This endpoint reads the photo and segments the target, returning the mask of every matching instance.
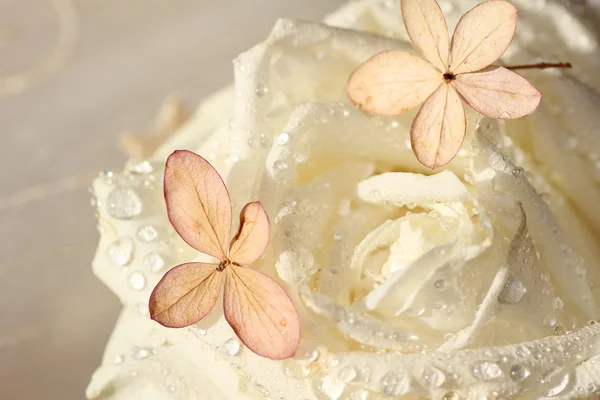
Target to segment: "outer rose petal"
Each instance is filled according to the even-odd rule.
[[[399,51],[392,50],[382,52],[374,56],[363,64],[352,74],[346,87],[346,91],[351,100],[359,107],[370,113],[382,115],[398,115],[411,109],[424,101],[427,97],[431,95],[443,80],[442,74],[420,58],[412,54]]]
[[[293,303],[283,288],[271,278],[253,269],[231,265],[226,268],[227,274],[224,295],[224,313],[226,319],[242,342],[252,351],[258,355],[272,359],[285,359],[293,356],[298,348],[300,337],[300,327],[299,318]]]
[[[436,67],[443,73],[448,70],[449,39],[448,28],[444,17],[438,3],[434,0],[401,0],[401,8],[403,17],[407,31],[414,46],[420,53],[423,57]]]
[[[229,256],[230,260],[239,264],[246,265],[252,264],[255,261],[262,255],[268,244],[270,233],[270,226],[268,217],[265,210],[260,202],[247,203],[240,213],[240,224],[238,232],[232,241]]]
[[[495,61],[505,52],[513,38],[516,27],[518,12],[513,5],[503,0],[490,0],[474,7],[461,18],[455,30],[452,41],[450,59],[450,70],[455,74],[477,71],[489,65]]]
[[[542,94],[524,78],[514,72],[502,67],[494,66],[475,73],[458,75],[452,84],[467,104],[480,113],[492,118],[512,119],[531,114],[540,104]]]
[[[463,106],[459,97],[454,88],[444,83],[422,106],[413,122],[411,130],[411,146],[419,162],[432,169],[445,165],[452,160],[460,148],[464,139],[466,128],[466,120]]]
[[[231,220],[231,204],[228,192],[220,176],[208,161],[193,152],[182,150],[177,150],[168,157],[166,164],[164,178],[164,192],[169,220],[179,235],[191,246],[197,250],[218,258],[222,259],[226,256],[230,238]]]
[[[186,263],[173,268],[166,273],[154,289],[149,299],[149,307],[151,318],[166,327],[178,328],[190,325],[200,320],[211,311],[219,295],[223,273],[217,270],[218,265],[214,264],[194,263]]]

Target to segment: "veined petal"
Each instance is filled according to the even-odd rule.
[[[193,248],[222,260],[226,256],[230,238],[231,220],[231,204],[228,192],[223,181],[217,172],[207,160],[192,152],[178,149],[167,158],[164,176],[164,192],[169,220],[179,235]]]
[[[466,128],[466,120],[463,106],[459,97],[454,88],[444,83],[427,100],[419,111],[413,122],[411,130],[411,146],[419,162],[432,169],[445,165],[454,158],[461,146],[464,139]]]
[[[244,265],[252,264],[255,261],[262,255],[269,241],[270,229],[269,220],[265,210],[260,202],[247,203],[240,213],[240,224],[238,232],[232,241],[231,245],[229,258],[234,262]]]
[[[484,3],[479,4],[462,16],[455,30],[452,40],[450,52],[450,71],[455,74],[477,71],[493,63],[505,52],[513,38],[517,22],[518,11],[512,4],[503,0],[490,0]]]
[[[224,316],[242,342],[252,351],[261,356],[272,359],[285,359],[293,356],[298,348],[300,337],[300,327],[299,318],[293,303],[283,288],[275,281],[266,275],[250,268],[231,265],[226,268],[227,276],[224,293]]]
[[[359,67],[351,76],[346,88],[346,92],[355,105],[369,113],[381,115],[398,115],[411,109],[424,101],[427,97],[431,95],[443,80],[443,75],[429,64],[413,54],[400,51],[391,50],[382,52],[374,56]]]
[[[149,299],[149,309],[151,318],[165,327],[180,328],[190,325],[204,318],[214,306],[220,292],[223,273],[217,270],[218,265],[201,263],[186,263],[173,268],[166,273],[154,289]]]
[[[531,114],[540,104],[542,94],[523,77],[514,72],[502,67],[493,66],[476,73],[458,75],[452,84],[466,103],[480,113],[492,118],[512,119],[521,117]]]
[[[401,8],[404,21],[408,34],[414,46],[424,58],[437,68],[443,73],[447,71],[448,67],[449,46],[450,44],[447,23],[438,4],[435,0],[401,0]]]

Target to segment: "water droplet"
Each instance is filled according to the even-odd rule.
[[[285,132],[281,132],[276,136],[275,141],[279,146],[284,146],[288,144],[290,138],[289,133]]]
[[[125,237],[114,241],[107,246],[105,252],[107,259],[113,264],[119,266],[124,266],[128,264],[131,260],[133,255],[134,249],[134,241],[130,238]]]
[[[142,211],[142,203],[139,197],[133,189],[122,187],[116,187],[108,194],[106,201],[106,206],[107,212],[111,217],[124,220],[133,218],[139,215]]]
[[[267,94],[269,90],[267,86],[261,83],[258,83],[256,89],[256,93],[258,97],[263,97]]]
[[[128,285],[131,289],[139,291],[140,290],[144,289],[146,285],[146,278],[144,274],[138,271],[134,271],[129,274],[127,280]]]
[[[231,338],[226,341],[223,345],[223,350],[228,354],[231,356],[235,356],[239,354],[241,349],[241,347],[240,343],[237,339],[233,338]]]
[[[152,273],[156,273],[160,271],[164,267],[165,263],[163,257],[159,254],[155,252],[152,252],[147,254],[144,258],[143,262],[145,267],[148,271]]]
[[[526,288],[520,280],[511,280],[507,282],[498,296],[498,301],[505,304],[515,304],[521,301],[526,291]]]
[[[407,392],[409,388],[410,382],[408,377],[404,374],[397,373],[392,371],[386,374],[383,378],[381,383],[382,385],[382,391],[385,395],[392,396],[397,396]]]
[[[137,232],[137,237],[140,241],[148,243],[152,242],[157,239],[159,234],[157,229],[153,226],[151,225],[147,225],[140,227]]]
[[[553,315],[550,314],[545,316],[544,317],[542,322],[544,326],[551,327],[555,326],[557,322],[556,317]]]
[[[341,241],[343,237],[344,236],[340,233],[338,233],[336,232],[333,237],[334,241]]]
[[[496,363],[488,361],[480,361],[475,364],[472,368],[472,374],[475,378],[486,381],[487,380],[492,380],[497,378],[502,375],[502,371]]]
[[[436,367],[431,366],[425,368],[421,375],[421,381],[424,386],[431,389],[438,388],[444,383],[446,378],[444,373]]]
[[[153,354],[154,353],[152,349],[146,348],[142,348],[134,347],[131,351],[131,357],[135,360],[142,360],[147,358]]]
[[[338,372],[338,378],[343,382],[350,382],[356,378],[357,376],[357,371],[355,367],[351,366],[347,366],[343,368]]]
[[[263,397],[268,397],[270,396],[270,392],[262,385],[257,383],[258,384],[254,384],[253,388],[256,394],[257,394]]]
[[[565,374],[555,386],[546,391],[545,396],[552,397],[556,396],[563,392],[566,388],[569,383],[570,378],[569,373]]]
[[[273,169],[275,173],[276,173],[280,172],[284,170],[288,167],[286,162],[281,160],[276,160],[273,164]]]
[[[133,173],[139,174],[141,175],[145,175],[149,174],[153,172],[153,168],[150,162],[148,161],[142,161],[128,166],[128,170]]]
[[[119,365],[123,363],[124,361],[124,357],[121,355],[117,355],[115,356],[114,356],[111,363],[114,365]]]
[[[202,337],[206,335],[207,333],[207,331],[205,329],[197,327],[190,327],[189,329],[192,333],[198,337]]]
[[[526,367],[519,364],[516,364],[511,367],[509,374],[512,380],[516,382],[521,382],[528,378],[531,374],[530,370]]]
[[[327,375],[320,379],[317,383],[317,389],[325,395],[327,399],[332,400],[336,400],[341,399],[341,396],[345,388],[345,384]],[[320,398],[323,396],[317,396]]]
[[[443,291],[446,287],[446,281],[443,279],[439,279],[435,281],[434,284],[435,289],[439,291]]]
[[[316,362],[320,355],[319,351],[316,349],[312,349],[314,350],[310,350],[305,353],[305,359],[310,363]]]
[[[460,400],[459,395],[454,392],[447,392],[442,398],[442,400]]]

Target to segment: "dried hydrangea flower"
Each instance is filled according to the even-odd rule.
[[[445,165],[453,159],[462,145],[466,131],[466,119],[461,99],[478,112],[492,118],[513,119],[525,116],[533,112],[541,101],[541,93],[520,75],[504,67],[490,65],[504,53],[512,40],[515,32],[518,12],[512,4],[503,0],[490,0],[475,7],[461,17],[450,43],[446,21],[436,0],[402,0],[401,7],[407,31],[413,44],[426,61],[412,54],[394,50],[379,53],[364,63],[352,74],[347,85],[347,92],[352,101],[360,108],[370,113],[381,115],[397,115],[424,103],[413,122],[411,130],[411,144],[418,161],[432,169]]]
[[[248,203],[241,211],[239,231],[230,242],[231,218],[231,202],[226,186],[217,172],[205,159],[190,151],[175,151],[167,160],[164,179],[164,191],[169,220],[182,239],[195,249],[218,259],[218,263],[187,262],[173,268],[165,274],[152,292],[149,303],[150,314],[152,319],[167,327],[179,328],[193,324],[202,319],[211,311],[217,300],[224,282],[223,304],[225,317],[241,341],[252,351],[261,356],[273,359],[284,359],[294,355],[299,345],[300,333],[299,318],[293,303],[283,288],[268,276],[248,267],[262,255],[268,244],[270,227],[267,213],[259,202]]]

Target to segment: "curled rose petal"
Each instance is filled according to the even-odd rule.
[[[226,256],[228,247],[231,224],[231,204],[228,192],[220,176],[208,161],[193,152],[179,149],[170,155],[166,163],[164,179],[164,192],[169,220],[179,235],[191,246],[197,250],[221,259]]]
[[[238,232],[232,241],[230,252],[230,259],[238,264],[247,265],[251,264],[261,256],[266,248],[269,240],[270,229],[269,220],[266,212],[260,202],[247,203],[240,213],[240,224]]]
[[[227,273],[224,295],[224,313],[226,319],[242,342],[252,351],[261,356],[272,359],[285,359],[293,356],[298,348],[300,337],[300,327],[299,318],[293,303],[288,295],[280,285],[268,276],[250,268],[231,265],[226,269]]]
[[[432,169],[445,165],[454,158],[461,146],[465,136],[466,122],[464,111],[460,98],[454,89],[449,85],[444,84],[425,102],[415,118],[411,130],[411,146],[419,162]]]
[[[420,53],[427,60],[442,72],[446,71],[448,67],[449,39],[447,24],[438,3],[434,0],[402,0],[401,5],[402,14],[407,31],[414,46]]]
[[[481,114],[492,118],[510,119],[519,118],[531,114],[541,102],[542,94],[523,77],[514,72],[502,67],[493,66],[475,73],[458,75],[452,84],[466,103]]]
[[[477,71],[489,65],[495,61],[505,52],[513,38],[516,27],[518,11],[512,4],[503,0],[490,0],[474,7],[461,18],[455,30],[451,44],[450,57],[450,70],[455,74]]]
[[[429,97],[443,81],[440,73],[429,64],[413,54],[393,50],[382,52],[374,56],[363,64],[353,73],[348,82],[346,89],[347,94],[356,106],[370,113],[381,115],[398,115],[415,107]]]
[[[152,319],[167,327],[178,328],[190,325],[204,318],[213,307],[220,293],[222,273],[217,270],[218,265],[201,263],[186,263],[173,268],[164,275],[152,292],[149,302],[149,310]]]

